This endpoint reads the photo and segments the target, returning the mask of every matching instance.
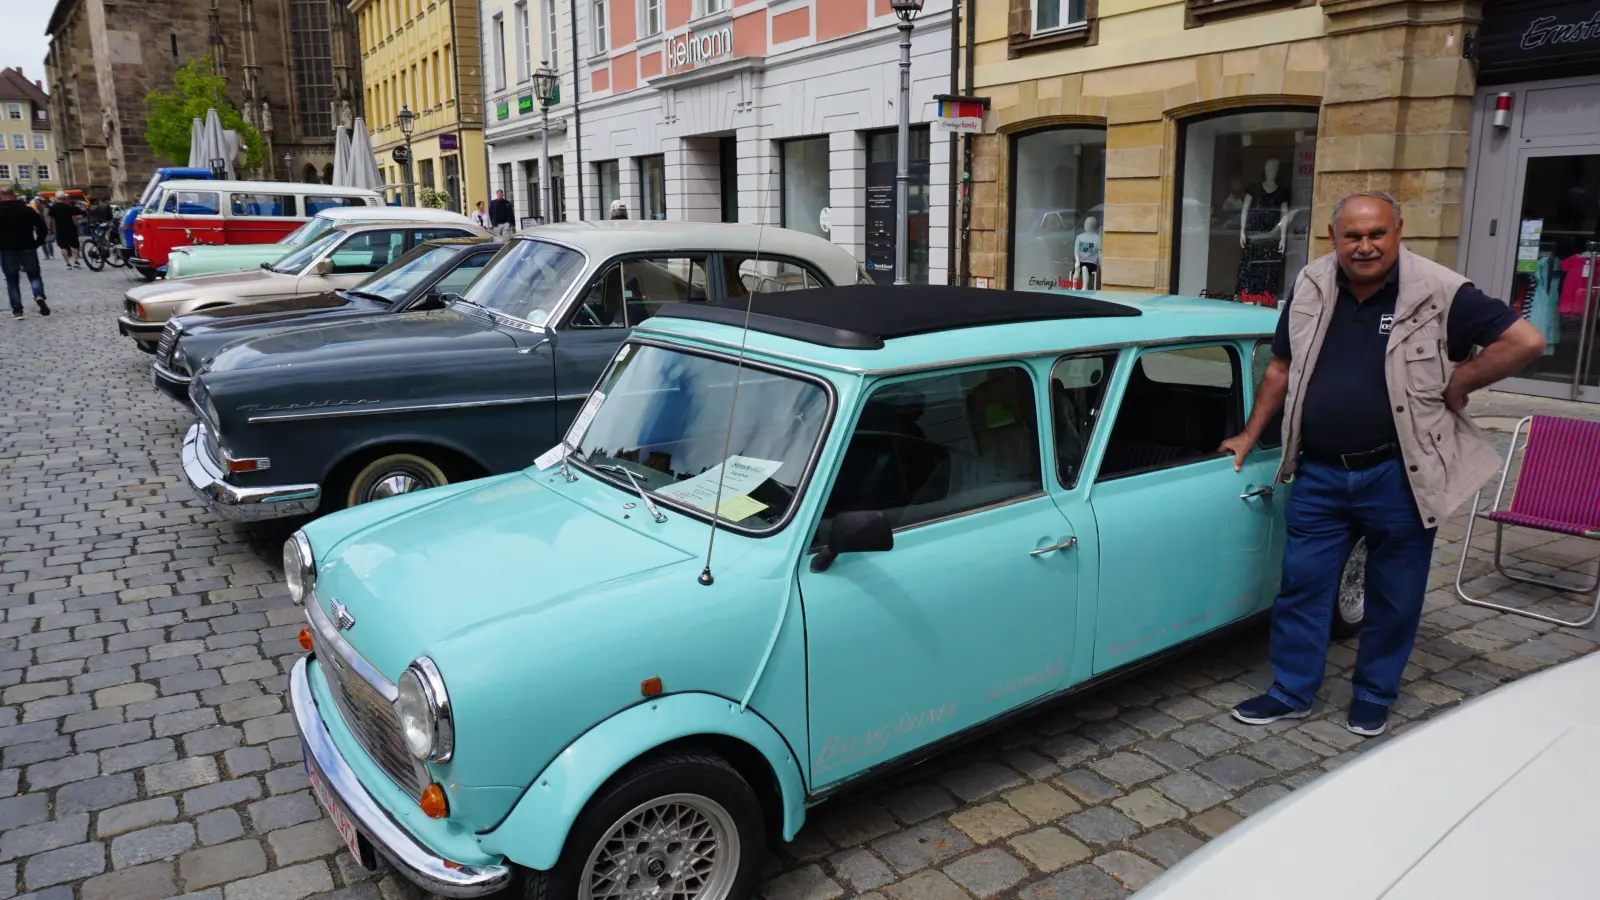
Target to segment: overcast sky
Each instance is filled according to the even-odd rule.
[[[44,58],[48,48],[48,40],[44,32],[55,3],[51,0],[4,0],[0,5],[4,7],[3,27],[0,27],[0,67],[21,67],[30,80],[45,81]]]

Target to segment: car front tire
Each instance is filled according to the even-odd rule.
[[[624,771],[598,792],[575,822],[556,866],[548,871],[525,871],[517,894],[524,900],[587,900],[599,897],[653,896],[650,891],[685,900],[743,900],[753,895],[766,849],[766,819],[754,790],[730,764],[715,755],[683,754],[652,759]]]
[[[341,496],[346,508],[390,497],[449,484],[452,479],[444,466],[419,454],[408,452],[385,453],[370,461],[356,472]]]

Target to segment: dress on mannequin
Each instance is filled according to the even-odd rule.
[[[1269,188],[1259,183],[1248,190],[1249,202],[1243,227],[1245,239],[1238,278],[1238,292],[1242,298],[1246,295],[1274,294],[1282,288],[1284,273],[1283,239],[1281,230],[1283,214],[1281,209],[1289,203],[1289,191],[1281,185],[1274,184]]]
[[[1560,338],[1558,307],[1560,295],[1559,284],[1561,270],[1553,256],[1547,254],[1539,258],[1535,274],[1534,289],[1528,304],[1527,318],[1545,338],[1547,343],[1544,355],[1553,355]]]
[[[1097,229],[1098,223],[1096,217],[1091,216],[1084,219],[1083,230],[1075,237],[1073,245],[1075,270],[1074,279],[1079,281],[1086,288],[1099,288],[1098,273],[1100,262],[1102,239]]]
[[[1575,253],[1561,262],[1562,280],[1559,312],[1562,317],[1581,317],[1585,311],[1585,295],[1590,285],[1590,279],[1586,274],[1590,257],[1582,253]]]

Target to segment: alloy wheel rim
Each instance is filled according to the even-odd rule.
[[[584,867],[580,887],[580,900],[727,900],[739,869],[741,852],[738,831],[727,809],[705,796],[690,794],[677,794],[651,799],[620,817],[594,847]]]
[[[406,463],[400,463],[382,472],[370,481],[361,498],[362,503],[384,499],[438,486],[437,479],[422,466]]]

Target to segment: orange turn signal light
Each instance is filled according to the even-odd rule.
[[[641,692],[642,696],[649,697],[659,695],[663,689],[662,681],[660,677],[651,677],[641,681]]]
[[[445,818],[448,814],[448,803],[442,787],[436,783],[430,783],[423,791],[419,801],[422,810],[429,818],[438,819]]]
[[[311,632],[309,627],[303,627],[298,634],[298,642],[301,647],[308,651],[313,650],[313,641]]]
[[[229,471],[233,473],[256,472],[260,467],[260,460],[252,458],[245,459],[231,459],[227,460],[227,466]]]

